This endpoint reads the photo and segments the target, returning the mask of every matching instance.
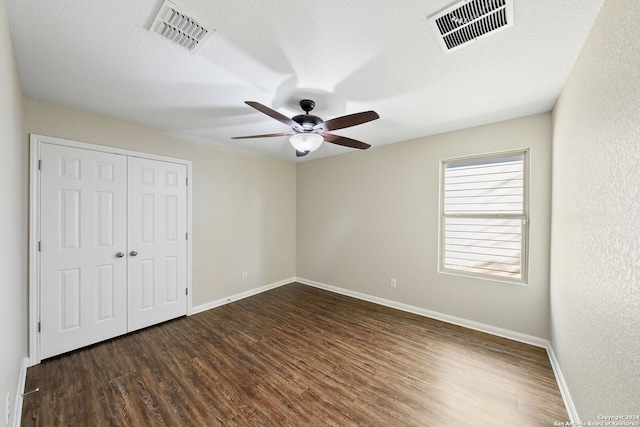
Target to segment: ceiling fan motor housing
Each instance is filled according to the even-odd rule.
[[[311,131],[317,125],[318,125],[324,122],[320,117],[313,115],[307,114],[292,116],[292,120],[299,124],[303,129],[305,131]]]
[[[314,115],[310,115],[309,112],[315,108],[315,101],[308,99],[302,99],[299,103],[301,109],[307,114],[301,115],[292,116],[292,120],[299,124],[303,129],[304,132],[308,132],[312,131],[315,126],[324,122],[320,117]]]

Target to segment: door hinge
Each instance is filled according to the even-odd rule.
[[[42,159],[38,160],[38,170],[41,170],[42,168],[42,160],[40,160]]]
[[[185,178],[186,184],[188,187],[188,178],[189,177]]]
[[[185,233],[185,239],[188,240],[188,233]]]
[[[38,252],[41,252],[41,248],[42,244],[41,246],[41,241],[38,241]]]
[[[41,322],[38,322],[37,328],[38,328],[37,330],[39,334],[41,331]]]
[[[185,295],[188,295],[188,288],[185,288]]]

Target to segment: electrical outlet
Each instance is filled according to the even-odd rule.
[[[392,278],[391,280],[390,278],[390,286],[391,288],[395,288],[397,287],[397,283],[396,279]]]
[[[7,425],[9,424],[10,416],[11,401],[11,397],[10,393],[7,393],[5,403],[5,422]]]
[[[247,272],[243,272],[242,275],[242,280],[246,280],[248,276]]]

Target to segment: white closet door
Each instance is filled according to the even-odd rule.
[[[117,252],[126,253],[127,158],[123,156],[49,144],[41,144],[42,171],[40,177],[41,256],[40,287],[41,357],[45,358],[95,343],[127,332],[127,258]]]
[[[129,306],[128,329],[132,331],[187,314],[187,235],[186,166],[181,164],[130,157],[128,166],[129,176],[128,205],[129,209],[128,258],[129,284],[128,293]]]

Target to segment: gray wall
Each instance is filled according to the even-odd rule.
[[[317,160],[300,163],[297,168],[297,275],[302,278],[517,332],[545,339],[549,339],[549,239],[550,233],[551,115],[547,113],[533,116]],[[438,273],[439,171],[441,159],[529,147],[531,151],[530,274],[527,286]],[[390,288],[390,278],[397,278],[397,289]]]
[[[598,415],[640,414],[640,40],[638,33],[640,18],[640,3],[636,0],[607,0],[604,5],[554,110],[553,189],[551,287],[552,344],[582,422],[597,421]]]
[[[0,148],[2,154],[0,158],[0,245],[0,270],[2,274],[0,281],[0,364],[0,395],[2,422],[4,424],[4,404],[7,394],[11,395],[11,412],[13,413],[21,361],[26,355],[26,277],[23,273],[23,257],[26,253],[26,242],[21,234],[26,213],[22,211],[22,155],[21,144],[22,96],[7,19],[4,0],[0,0]]]

